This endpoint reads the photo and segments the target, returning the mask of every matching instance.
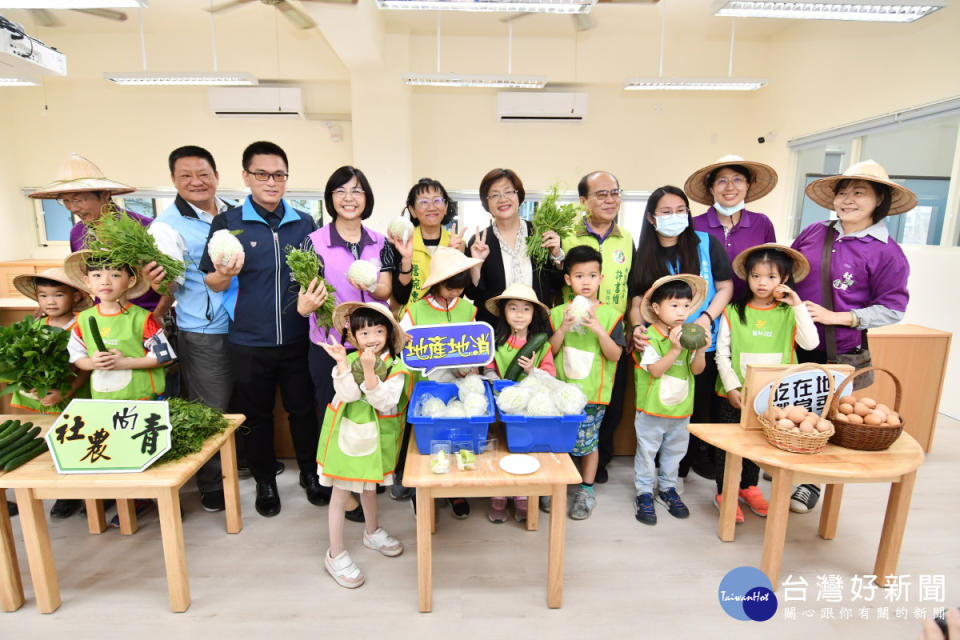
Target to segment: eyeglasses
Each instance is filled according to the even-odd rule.
[[[659,216],[663,216],[677,214],[685,215],[689,214],[690,210],[686,207],[680,207],[674,210],[668,209],[662,209],[654,211],[654,215]]]
[[[356,198],[362,197],[365,193],[363,189],[358,187],[355,187],[348,191],[343,188],[337,188],[332,191],[333,196],[340,198],[344,198],[348,193]]]
[[[596,199],[601,200],[605,200],[609,197],[615,199],[619,199],[621,195],[621,189],[613,189],[611,190],[600,190],[596,191],[592,194]]]
[[[428,208],[431,204],[438,208],[442,207],[446,203],[446,199],[440,197],[436,197],[431,199],[427,198],[422,198],[415,201],[415,205],[419,208]]]
[[[66,208],[79,205],[90,200],[93,196],[89,193],[85,193],[76,197],[67,199],[68,198],[58,198],[56,201],[62,206]]]
[[[501,193],[497,192],[488,194],[486,198],[488,202],[493,202],[502,198],[505,199],[510,199],[518,193],[516,190],[509,190],[509,189]]]
[[[281,183],[287,181],[289,174],[285,172],[281,172],[269,173],[265,171],[256,171],[254,172],[245,172],[254,177],[257,181],[266,182],[271,178],[273,178],[275,182]]]
[[[722,188],[727,186],[732,183],[735,187],[740,188],[747,184],[747,182],[743,177],[737,176],[731,179],[729,178],[719,178],[714,182],[714,186]]]

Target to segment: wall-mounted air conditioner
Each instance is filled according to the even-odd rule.
[[[214,115],[225,117],[304,117],[302,92],[300,88],[290,87],[259,87],[215,87],[208,90],[209,105]]]
[[[497,93],[498,118],[502,121],[582,121],[587,114],[588,97],[587,93],[553,92],[501,92]]]

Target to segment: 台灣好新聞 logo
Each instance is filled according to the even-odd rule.
[[[724,577],[718,589],[718,598],[721,606],[726,613],[735,619],[747,621],[765,621],[771,618],[775,613],[778,605],[776,596],[773,592],[771,582],[764,573],[754,567],[742,566],[729,571]]]

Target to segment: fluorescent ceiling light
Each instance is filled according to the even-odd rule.
[[[783,18],[794,19],[815,19],[886,22],[912,22],[946,6],[946,0],[853,0],[825,2],[794,2],[714,0],[712,8],[714,15],[733,17]]]
[[[377,0],[377,4],[380,9],[399,10],[434,11],[440,10],[484,12],[588,14],[596,4],[598,0]]]
[[[148,8],[148,0],[0,0],[0,8],[45,9],[85,9],[108,8]]]
[[[0,78],[0,87],[8,87],[31,86],[39,86],[39,82],[30,79],[18,78]]]
[[[727,78],[638,78],[628,79],[624,85],[624,90],[638,91],[645,90],[680,91],[753,91],[759,89],[767,84],[767,79]]]
[[[104,72],[104,78],[118,84],[123,85],[145,86],[149,85],[212,86],[246,86],[258,84],[258,79],[250,73],[236,72],[212,72],[178,73],[148,72],[120,73]]]
[[[547,78],[543,76],[495,75],[462,74],[452,73],[437,73],[417,74],[404,74],[403,79],[406,84],[412,86],[476,87],[483,88],[513,88],[536,89],[544,88],[547,82]]]

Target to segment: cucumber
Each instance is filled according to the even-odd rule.
[[[520,357],[533,357],[543,346],[548,340],[547,334],[543,333],[538,333],[531,337],[515,356],[508,367],[503,378],[507,380],[517,381],[523,371],[519,364]]]
[[[11,419],[9,419],[0,424],[0,435],[4,431],[9,427],[14,424],[15,420]]]
[[[0,425],[0,440],[13,431],[16,427],[20,425],[19,421],[9,420]]]
[[[34,450],[32,449],[21,455],[7,462],[3,467],[4,471],[11,471],[16,468],[37,457],[47,450],[47,446],[37,446]]]
[[[0,461],[7,454],[34,439],[41,431],[40,427],[35,427],[24,433],[17,439],[7,444],[0,452]],[[0,466],[2,466],[2,462],[0,462]]]
[[[29,453],[36,451],[29,459],[36,456],[40,449],[41,444],[45,445],[45,442],[41,439],[34,439],[21,447],[7,454],[0,458],[0,465],[7,471],[6,466],[8,462],[18,459]]]
[[[18,424],[15,428],[10,431],[0,439],[0,452],[9,444],[20,438],[27,431],[29,427],[23,424]]]
[[[91,336],[99,352],[106,352],[107,350],[100,334],[96,318],[92,317],[91,316],[89,325]]]

